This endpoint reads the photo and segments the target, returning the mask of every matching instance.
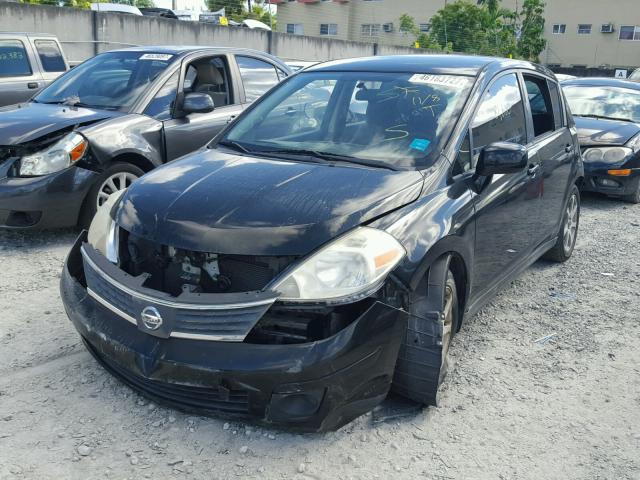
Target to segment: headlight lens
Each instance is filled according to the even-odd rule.
[[[62,170],[66,168],[83,157],[87,149],[88,143],[86,139],[78,133],[72,132],[42,151],[22,157],[20,165],[20,176],[36,176],[50,174]]]
[[[590,148],[585,150],[584,157],[584,161],[589,162],[598,162],[610,164],[620,163],[629,156],[633,154],[633,150],[631,148],[623,147],[605,147],[601,148]]]
[[[118,229],[115,221],[111,214],[114,206],[119,202],[126,190],[120,190],[110,195],[103,205],[97,211],[91,223],[88,233],[88,243],[94,248],[105,256],[108,260],[114,264],[118,262]]]
[[[379,287],[381,282],[406,254],[405,250],[396,239],[384,231],[367,227],[359,227],[322,248],[273,285],[273,289],[281,293],[280,300],[286,301],[325,302],[348,302],[367,295]]]

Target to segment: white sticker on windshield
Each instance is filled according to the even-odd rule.
[[[153,60],[166,61],[172,58],[173,56],[174,55],[170,54],[148,53],[147,54],[143,54],[139,59],[140,60]]]
[[[463,88],[467,86],[468,82],[466,78],[452,75],[419,74],[414,74],[409,80],[409,82],[414,83],[447,86],[457,88]]]

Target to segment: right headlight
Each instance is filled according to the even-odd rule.
[[[118,262],[118,230],[116,222],[112,215],[112,211],[114,207],[120,200],[126,190],[121,190],[113,193],[109,197],[97,211],[90,225],[87,238],[89,244],[95,249],[101,253],[111,262],[115,264]]]
[[[583,157],[585,162],[597,162],[609,164],[615,164],[621,162],[633,154],[633,149],[626,147],[600,147],[596,148],[589,148],[585,150]]]
[[[279,300],[295,302],[314,302],[347,303],[371,294],[379,287],[386,277],[405,255],[405,250],[395,238],[384,231],[368,227],[359,227],[331,242],[309,257],[272,285],[272,289],[281,293]]]

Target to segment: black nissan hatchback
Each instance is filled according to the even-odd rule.
[[[541,255],[562,262],[572,255],[578,229],[580,198],[576,185],[583,176],[576,131],[553,73],[527,62],[476,57],[428,55],[367,58],[321,64],[290,77],[247,110],[204,149],[145,175],[124,193],[113,195],[72,249],[62,275],[61,290],[66,310],[90,352],[107,370],[150,398],[189,411],[251,416],[271,424],[308,431],[336,429],[382,402],[390,389],[424,404],[435,404],[446,371],[448,348],[461,323]]]

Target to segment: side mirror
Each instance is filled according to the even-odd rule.
[[[182,110],[185,114],[198,113],[208,113],[213,111],[215,107],[211,96],[207,94],[198,92],[193,92],[185,95],[183,101]]]
[[[520,172],[526,167],[528,160],[528,156],[526,147],[515,143],[507,142],[497,142],[486,146],[481,152],[476,167],[476,174],[480,176],[487,176],[495,174],[508,174]]]

